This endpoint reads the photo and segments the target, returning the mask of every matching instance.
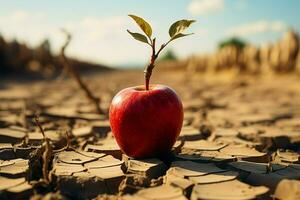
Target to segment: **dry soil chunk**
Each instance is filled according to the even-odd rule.
[[[214,163],[198,163],[190,161],[176,161],[172,163],[170,168],[167,172],[167,175],[171,174],[176,176],[185,178],[197,176],[201,176],[213,173],[215,173],[227,171],[217,167]]]
[[[185,196],[190,197],[194,183],[191,181],[190,180],[175,176],[171,175],[167,175],[165,178],[165,183],[174,187],[178,187],[182,189]]]
[[[119,160],[110,155],[109,155],[102,157],[97,160],[86,163],[84,165],[87,169],[100,168],[110,167],[115,166],[119,166],[124,165],[124,161]]]
[[[72,164],[81,164],[89,162],[95,160],[97,160],[97,158],[90,156],[85,155],[81,153],[74,151],[62,151],[64,152],[60,152],[57,156],[58,160],[65,163]]]
[[[119,147],[116,142],[113,138],[109,138],[109,139],[102,140],[100,141],[96,144],[87,144],[85,148],[85,151],[100,153],[102,153],[114,156],[116,158],[121,159],[122,157],[122,153]]]
[[[163,186],[154,187],[141,190],[137,192],[134,196],[137,196],[145,199],[158,200],[160,199],[165,200],[186,200],[186,198],[183,194],[182,190],[180,188],[167,185],[161,185]]]
[[[28,168],[28,160],[22,159],[18,158],[20,159],[16,159],[4,161],[0,162],[0,174],[5,176],[9,176],[20,177],[25,175],[26,171]]]
[[[191,126],[187,126],[183,127],[179,136],[179,139],[190,140],[197,140],[202,138],[201,132],[197,129]]]
[[[21,142],[24,137],[25,139],[26,134],[23,131],[15,130],[7,128],[1,128],[0,131],[0,143],[11,143],[16,144],[14,143],[19,143]]]
[[[124,174],[121,168],[121,165],[105,167],[95,168],[88,169],[82,172],[82,166],[80,167],[69,168],[74,170],[72,176],[65,174],[58,177],[57,182],[58,187],[63,194],[66,194],[72,197],[81,198],[85,199],[94,197],[100,194],[114,194],[118,192],[118,188],[121,182],[124,178]],[[75,172],[76,169],[79,172]],[[75,163],[71,165],[76,165]]]
[[[218,128],[212,133],[216,135],[214,136],[225,137],[229,137],[236,136],[238,135],[238,131],[236,129],[224,128]]]
[[[49,108],[45,114],[48,115],[55,117],[70,118],[78,118],[77,116],[78,112],[77,114],[76,109],[75,107],[51,107],[53,108]]]
[[[300,161],[300,154],[296,152],[290,151],[277,151],[277,155],[282,162],[295,163],[299,163]]]
[[[258,151],[254,148],[249,147],[242,145],[230,145],[220,150],[220,152],[228,155],[243,159],[244,160],[262,162],[264,162],[268,160],[268,156],[267,153],[263,153]]]
[[[236,179],[236,178],[239,174],[237,172],[231,171],[228,171],[224,172],[216,173],[212,174],[208,174],[203,176],[189,177],[189,181],[190,180],[196,184],[205,184],[216,183],[221,182],[228,181]]]
[[[90,174],[95,176],[104,181],[107,189],[106,188],[106,193],[110,193],[110,194],[118,192],[118,189],[120,184],[125,177],[121,165],[116,165],[118,166],[114,166],[99,168],[93,168],[88,170],[88,171]]]
[[[296,180],[282,180],[278,185],[276,188],[274,196],[276,199],[285,200],[293,200],[300,199],[300,181]]]
[[[227,162],[236,160],[236,158],[234,156],[225,154],[226,153],[222,153],[219,151],[204,151],[198,150],[184,149],[184,147],[182,151],[180,154],[176,155],[176,157],[184,160],[197,161],[202,161],[206,162],[210,161],[217,162]]]
[[[153,178],[157,178],[165,173],[165,172],[167,168],[165,164],[160,160],[156,159],[147,159],[139,160],[129,159],[127,163],[127,168],[128,172],[145,176],[151,179]]]
[[[237,180],[231,180],[233,181],[219,182],[221,183],[204,184],[196,185],[193,189],[193,191],[191,197],[192,200],[204,199],[219,200],[239,200],[254,199],[259,197],[268,192],[268,188],[263,186],[255,187],[241,182]]]
[[[24,177],[20,178],[16,178],[14,179],[0,176],[0,190],[5,190],[17,185],[18,185],[26,181]]]
[[[101,168],[92,168],[88,170],[89,173],[98,177],[106,180],[108,179],[112,179],[122,177],[124,176],[124,174],[120,165],[116,165],[118,166],[113,166]]]
[[[77,172],[81,172],[86,170],[86,168],[85,168],[80,164],[69,164],[61,162],[57,163],[55,163],[53,167],[54,171],[54,174],[57,176],[62,176],[67,175],[65,176],[70,176]]]
[[[195,141],[186,141],[184,144],[183,148],[199,150],[206,151],[218,151],[223,148],[227,146],[227,144],[218,143],[205,140],[199,140]]]
[[[92,133],[92,127],[90,126],[86,126],[84,127],[76,128],[72,130],[72,134],[76,137],[87,137],[91,135]]]
[[[57,180],[57,187],[61,192],[63,194],[68,196],[72,198],[81,199],[88,199],[98,196],[96,195],[107,193],[107,191],[105,183],[102,179],[98,179],[94,177],[92,177],[86,172],[78,172],[80,173],[75,173],[74,176],[60,176]]]
[[[291,144],[300,142],[300,135],[299,131],[295,131],[285,130],[277,128],[269,127],[264,127],[262,131],[265,133],[260,134],[259,137],[262,143],[267,144],[272,144],[277,148],[284,148]]]
[[[0,143],[0,150],[7,149],[11,149],[14,147],[9,143]]]
[[[240,116],[239,119],[241,124],[245,125],[260,124],[270,123],[274,122],[274,118],[271,115],[267,114],[254,114],[248,113],[250,114],[245,114],[244,116]]]
[[[0,199],[28,199],[31,194],[33,193],[32,186],[29,184],[27,182],[24,177],[22,178],[18,178],[14,179],[2,177],[0,175]]]

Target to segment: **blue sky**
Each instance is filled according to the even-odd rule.
[[[125,30],[139,31],[138,27],[126,15],[130,13],[138,15],[146,19],[151,23],[159,43],[168,40],[168,29],[171,23],[179,19],[196,19],[197,23],[193,24],[188,32],[194,32],[194,35],[180,39],[172,43],[169,48],[174,50],[178,56],[185,57],[191,54],[195,54],[211,52],[216,48],[219,41],[232,36],[238,36],[257,46],[278,40],[287,29],[291,27],[300,33],[300,1],[296,0],[191,0],[153,0],[149,1],[133,0],[91,0],[87,1],[79,0],[74,1],[68,0],[54,0],[50,1],[40,0],[7,1],[0,0],[0,33],[7,39],[17,38],[20,42],[25,42],[32,46],[36,46],[47,37],[50,41],[54,52],[58,51],[64,40],[59,28],[64,27],[72,33],[74,38],[67,53],[71,56],[115,66],[142,65],[147,62],[150,52],[149,47],[132,39]]]

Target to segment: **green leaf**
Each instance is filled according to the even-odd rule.
[[[131,15],[127,15],[130,17],[134,20],[146,35],[150,38],[152,34],[152,29],[149,23],[144,20],[143,18],[133,15],[129,14]]]
[[[172,36],[171,40],[174,40],[179,38],[187,36],[194,34],[195,33],[185,34],[180,33],[178,34],[176,34],[173,38]]]
[[[185,19],[177,21],[170,26],[169,30],[169,34],[171,38],[175,37],[176,35],[180,34],[186,29],[193,23],[196,21],[194,20],[186,20]],[[179,36],[182,37],[184,36]]]
[[[128,30],[126,31],[135,39],[142,42],[149,44],[148,41],[147,37],[139,33],[134,33]]]

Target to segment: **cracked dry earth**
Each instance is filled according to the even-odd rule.
[[[107,115],[98,115],[93,112],[94,107],[88,103],[82,92],[78,90],[73,80],[63,81],[49,81],[19,84],[13,83],[2,83],[0,93],[0,199],[135,199],[139,200],[152,199],[174,199],[178,200],[191,199],[293,199],[300,199],[300,193],[300,78],[293,75],[260,77],[218,75],[202,76],[196,74],[187,78],[184,72],[155,72],[153,82],[166,84],[174,88],[183,99],[185,116],[183,128],[171,154],[167,157],[138,160],[129,158],[122,154],[115,142],[111,132]],[[143,83],[142,71],[114,71],[92,76],[85,80],[96,94],[101,97],[101,107],[107,111],[113,95],[122,88]],[[34,113],[39,113],[39,120],[54,149],[61,149],[66,143],[65,131],[70,130],[71,148],[53,154],[50,159],[49,170],[53,177],[50,184],[32,184],[42,178],[42,159],[36,158],[43,141],[42,135],[34,122]]]

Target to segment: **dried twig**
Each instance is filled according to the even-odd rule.
[[[51,175],[49,172],[49,163],[51,159],[53,153],[53,149],[51,144],[50,143],[50,139],[46,137],[46,136],[42,127],[39,121],[39,117],[37,116],[35,116],[35,122],[36,124],[39,128],[41,133],[42,133],[44,141],[43,140],[42,149],[42,162],[43,160],[42,167],[43,181],[47,184],[49,184],[51,181]]]
[[[66,131],[66,136],[67,142],[66,146],[60,149],[54,150],[52,151],[55,153],[62,152],[60,151],[69,150],[67,149],[71,148],[71,143],[69,133],[70,132]]]
[[[36,114],[35,118],[35,122],[43,136],[43,142],[41,150],[42,154],[42,170],[43,180],[39,182],[47,184],[50,184],[52,180],[52,170],[49,170],[49,164],[51,160],[54,153],[56,153],[69,149],[71,144],[70,145],[70,140],[69,135],[67,130],[66,132],[66,136],[67,142],[66,146],[60,149],[55,150],[50,143],[50,139],[46,137],[45,133],[39,121],[39,118]]]
[[[79,86],[84,92],[87,98],[94,104],[96,109],[99,114],[103,114],[103,112],[101,108],[100,107],[100,98],[94,96],[87,86],[86,85],[82,80],[79,75],[79,74],[75,69],[69,62],[66,56],[65,55],[65,50],[68,46],[72,38],[70,33],[63,29],[62,28],[62,32],[66,35],[66,41],[64,45],[62,46],[61,51],[61,56],[64,69],[73,77]]]

